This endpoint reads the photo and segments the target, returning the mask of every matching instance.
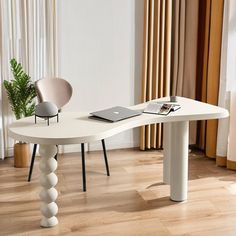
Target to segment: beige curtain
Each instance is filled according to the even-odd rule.
[[[173,6],[172,43],[171,83],[171,95],[183,96],[194,99],[196,98],[196,88],[197,66],[198,27],[198,12],[199,0],[175,0],[173,2]],[[190,144],[196,144],[196,122],[190,122]]]
[[[49,76],[57,76],[57,37],[56,0],[41,0],[43,1],[32,0],[28,1],[24,0],[0,0],[0,49],[1,59],[0,63],[1,85],[4,79],[8,80],[12,78],[9,63],[10,59],[14,57],[22,64],[27,73],[31,76],[32,80],[36,80],[42,77]],[[4,158],[4,156],[12,155],[13,141],[8,138],[8,125],[12,122],[13,116],[9,108],[7,98],[3,86],[1,86],[1,92],[0,96],[1,102],[0,111],[2,119],[2,130],[0,143],[2,152],[0,158]]]
[[[201,32],[198,37],[199,45],[198,49],[199,53],[198,58],[198,76],[197,80],[198,86],[198,90],[197,91],[199,100],[215,105],[219,105],[218,104],[220,73],[221,46],[222,36],[223,10],[224,4],[224,0],[200,0],[199,5],[202,11],[202,15],[199,19],[199,32]],[[218,122],[217,120],[209,120],[211,121],[201,122],[199,126],[197,142],[200,148],[205,150],[207,156],[213,158],[217,157],[216,156],[217,132]]]
[[[177,95],[189,97],[195,99],[215,105],[218,105],[218,96],[220,72],[221,43],[224,0],[176,0],[173,4],[173,26],[172,49],[172,72],[171,70],[172,95]],[[190,124],[190,144],[196,144],[206,152],[206,156],[216,158],[217,124],[217,119],[205,122],[193,123]]]
[[[171,45],[171,18],[172,0],[145,0],[144,29],[143,64],[142,96],[142,102],[146,102],[150,100],[165,96],[170,96],[170,57],[171,53],[170,49]],[[140,141],[140,149],[143,150],[153,148],[162,148],[162,125],[149,125],[141,128]]]

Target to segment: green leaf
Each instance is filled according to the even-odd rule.
[[[3,84],[6,90],[10,105],[10,106],[12,110],[15,115],[16,119],[33,115],[35,111],[35,104],[34,99],[36,96],[36,92],[35,88],[34,83],[32,83],[30,76],[25,73],[23,68],[21,64],[17,62],[15,58],[14,58],[10,60],[10,63],[11,69],[14,79],[10,81],[4,80]]]

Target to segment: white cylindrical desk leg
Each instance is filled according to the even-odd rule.
[[[171,172],[170,187],[170,196],[171,200],[176,201],[183,201],[187,199],[188,183],[188,154],[189,132],[189,122],[187,121],[183,121],[179,122],[176,122],[172,123],[171,132],[171,161],[170,168]]]
[[[58,179],[55,173],[53,173],[57,168],[57,162],[54,157],[56,155],[57,151],[57,147],[54,145],[40,145],[40,147],[39,152],[41,157],[40,164],[41,175],[40,176],[40,183],[43,188],[39,195],[42,202],[41,208],[40,209],[43,216],[41,221],[40,224],[42,227],[52,227],[58,224],[58,221],[55,215],[57,214],[58,210],[57,204],[55,202],[57,198],[58,194],[56,189],[54,188],[58,181]]]
[[[163,183],[168,184],[170,184],[170,168],[171,150],[171,123],[164,123],[164,134],[163,145],[164,151],[163,168]]]

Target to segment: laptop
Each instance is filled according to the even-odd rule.
[[[116,122],[125,119],[140,115],[143,113],[141,111],[133,110],[124,107],[118,106],[110,108],[107,109],[94,112],[90,113],[92,116],[89,117],[92,118],[105,120],[111,122]]]

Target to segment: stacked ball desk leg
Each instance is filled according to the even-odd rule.
[[[55,173],[54,172],[57,168],[57,162],[54,157],[57,153],[57,149],[56,145],[40,145],[40,147],[39,152],[41,157],[40,164],[41,175],[40,176],[40,183],[43,189],[42,190],[39,195],[42,202],[41,208],[40,208],[42,215],[42,219],[40,225],[43,227],[52,227],[58,224],[58,220],[56,217],[56,215],[58,211],[58,207],[56,203],[55,202],[57,198],[58,194],[56,189],[54,188],[58,181],[58,179]]]

